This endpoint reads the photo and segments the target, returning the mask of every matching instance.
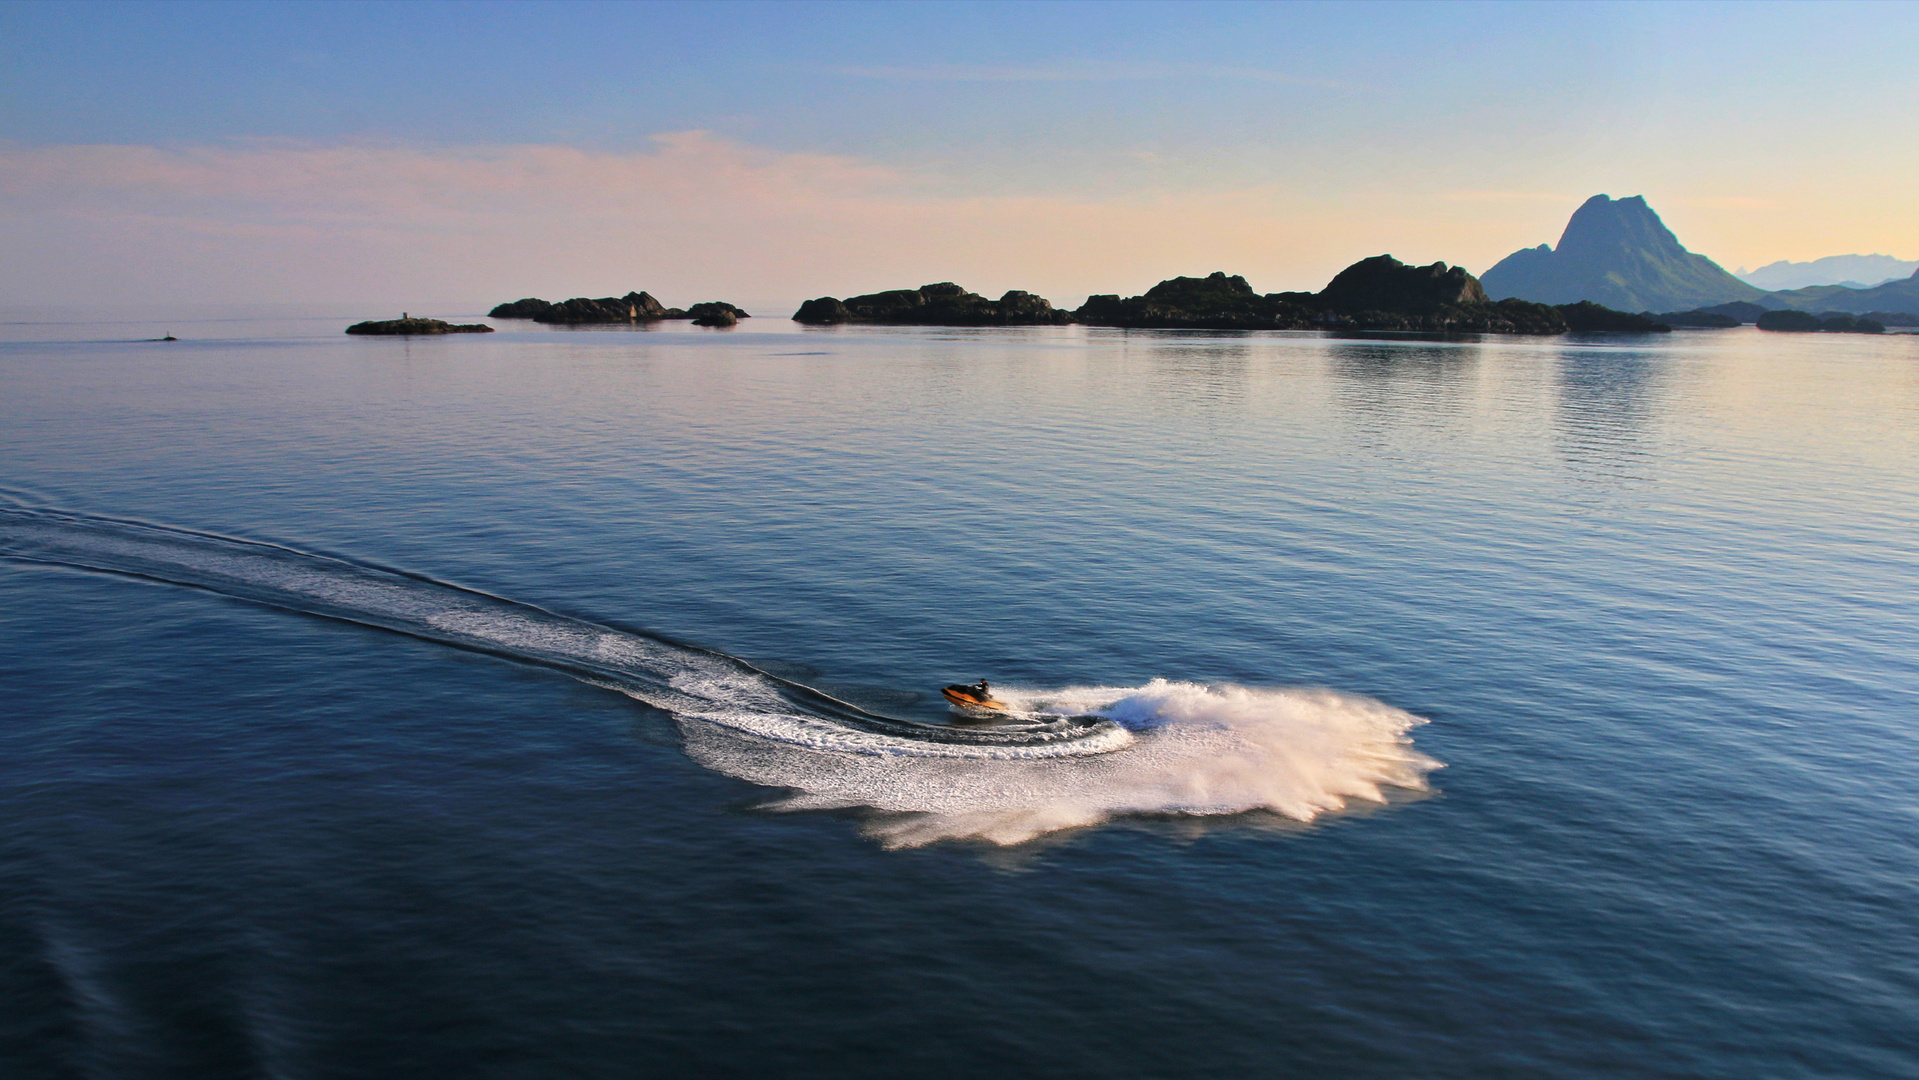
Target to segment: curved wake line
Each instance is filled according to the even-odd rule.
[[[668,712],[678,720],[719,726],[762,741],[839,754],[1004,758],[1048,757],[1109,752],[1133,741],[1129,733],[1113,722],[1077,717],[1036,718],[1031,724],[988,729],[950,728],[883,717],[753,667],[737,658],[651,636],[597,625],[494,596],[398,572],[267,544],[142,523],[39,510],[0,508],[0,556],[146,578],[285,609],[384,629],[452,646],[555,669],[614,689]]]
[[[1265,810],[1304,822],[1357,801],[1385,802],[1388,789],[1421,790],[1440,763],[1413,750],[1409,732],[1424,720],[1370,698],[1318,689],[1270,689],[1155,680],[1141,687],[996,688],[1026,722],[987,728],[944,727],[879,716],[721,653],[567,617],[540,608],[391,570],[271,545],[162,526],[36,509],[0,507],[0,558],[77,567],[193,587],[252,602],[374,627],[568,673],[667,711],[681,728],[688,756],[715,771],[788,792],[768,806],[778,809],[858,808],[868,811],[865,830],[887,847],[910,847],[959,838],[1008,845],[1127,814],[1221,815]]]

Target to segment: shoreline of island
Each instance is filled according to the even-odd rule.
[[[1919,313],[1773,310],[1746,298],[1666,312],[1618,310],[1586,298],[1551,304],[1509,294],[1495,300],[1479,277],[1442,261],[1415,267],[1385,254],[1360,260],[1338,273],[1320,292],[1257,293],[1242,275],[1167,278],[1140,295],[1092,294],[1077,309],[1062,309],[1034,293],[1011,289],[995,300],[948,281],[840,298],[828,295],[805,301],[789,318],[806,326],[873,325],[959,327],[1077,325],[1137,329],[1552,335],[1571,333],[1665,333],[1675,329],[1721,329],[1753,324],[1766,331],[1878,334],[1889,326],[1919,326]],[[723,330],[750,316],[742,307],[723,301],[708,301],[669,309],[648,292],[636,291],[619,296],[552,301],[531,297],[496,305],[487,317],[566,326],[645,325],[674,319]],[[482,323],[462,326],[404,317],[400,321],[356,323],[347,333],[396,335],[489,332]],[[1658,224],[1657,216],[1639,199],[1613,201],[1598,195],[1575,216],[1575,226],[1598,215],[1636,214]],[[1716,264],[1683,250],[1661,224],[1658,231],[1684,264],[1702,274],[1727,276]],[[1553,252],[1523,251],[1488,271],[1489,276],[1513,275],[1513,265],[1538,263]],[[1695,289],[1691,301],[1712,297]]]
[[[1710,259],[1686,250],[1641,195],[1615,200],[1601,193],[1577,208],[1558,244],[1521,249],[1477,277],[1458,265],[1408,265],[1388,254],[1363,259],[1343,269],[1320,292],[1257,293],[1241,275],[1166,278],[1141,295],[1095,294],[1068,311],[1031,292],[1010,289],[995,301],[949,281],[847,297],[821,296],[803,303],[790,319],[805,325],[1025,326],[1074,324],[1132,329],[1265,330],[1463,334],[1665,333],[1675,328],[1720,329],[1749,324],[1779,332],[1884,333],[1888,325],[1919,328],[1919,275],[1862,289],[1826,285],[1771,293],[1739,280]],[[647,292],[550,302],[534,296],[496,305],[488,317],[568,326],[646,324],[677,319],[723,330],[750,316],[743,308],[719,300],[670,309]],[[404,317],[396,322],[355,324],[347,333],[386,334],[487,332],[485,325],[458,326]]]

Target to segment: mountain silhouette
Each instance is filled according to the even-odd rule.
[[[1491,299],[1517,298],[1555,305],[1589,301],[1622,311],[1681,311],[1738,300],[1758,300],[1766,292],[1735,277],[1712,260],[1686,250],[1640,195],[1617,200],[1603,194],[1590,198],[1572,216],[1556,248],[1545,245],[1513,253],[1482,275],[1481,282]]]
[[[1856,314],[1877,313],[1919,314],[1919,271],[1915,271],[1912,277],[1885,283],[1871,288],[1855,289],[1837,285],[1823,285],[1770,293],[1760,303],[1769,308],[1787,307],[1814,312],[1836,311]]]
[[[1858,289],[1868,289],[1894,281],[1904,280],[1919,272],[1919,260],[1906,261],[1881,254],[1862,255],[1850,254],[1825,257],[1805,262],[1777,261],[1749,272],[1736,271],[1735,275],[1759,288],[1773,290],[1791,290],[1815,286],[1838,285]]]

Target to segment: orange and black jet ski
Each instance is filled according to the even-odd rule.
[[[1007,704],[991,697],[990,691],[985,680],[971,685],[958,684],[946,686],[940,692],[950,703],[965,709],[1005,711],[1009,708]]]

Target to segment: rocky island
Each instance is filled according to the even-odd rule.
[[[401,320],[367,321],[355,324],[346,329],[345,333],[353,335],[435,335],[453,333],[485,333],[494,332],[494,328],[484,324],[450,324],[442,320],[412,317],[404,312]]]
[[[1677,328],[1700,329],[1721,329],[1734,328],[1742,325],[1741,319],[1717,310],[1695,309],[1686,311],[1658,313],[1641,313],[1645,317]],[[1762,315],[1764,309],[1758,309]]]
[[[996,302],[950,282],[941,282],[910,290],[902,289],[850,297],[844,300],[828,296],[806,301],[792,317],[796,321],[809,324],[873,323],[897,325],[967,326],[1022,325],[1056,325],[1074,321],[1068,313],[1054,308],[1050,302],[1030,292],[1009,290]]]
[[[1091,296],[1073,315],[1075,321],[1091,325],[1145,328],[1395,331],[1556,334],[1568,330],[1568,316],[1561,308],[1520,300],[1490,301],[1477,279],[1462,268],[1439,263],[1421,267],[1407,265],[1387,254],[1359,261],[1340,273],[1320,293],[1288,292],[1259,295],[1243,277],[1217,272],[1205,278],[1180,277],[1163,281],[1141,296],[1123,299],[1113,294]],[[1610,329],[1656,329],[1658,324],[1592,305],[1573,313],[1583,329],[1599,329],[1598,322],[1625,320],[1633,324],[1602,327]]]
[[[488,313],[491,318],[529,319],[540,323],[566,325],[631,323],[687,319],[699,325],[729,326],[751,316],[743,309],[722,301],[697,303],[686,309],[665,307],[648,292],[638,291],[619,297],[588,298],[578,297],[555,303],[534,297],[499,304]]]
[[[1590,301],[1583,301],[1573,304],[1555,305],[1556,309],[1565,321],[1570,332],[1670,332],[1674,326],[1663,317],[1646,313],[1634,314],[1614,310]]]
[[[1077,311],[1062,311],[1035,294],[1014,289],[995,301],[947,282],[838,299],[829,295],[805,302],[793,316],[795,321],[817,325],[853,323],[952,326],[1053,325],[1069,323],[1135,328],[1271,330],[1357,330],[1555,334],[1574,329],[1658,330],[1670,329],[1652,320],[1587,304],[1568,311],[1522,300],[1491,301],[1471,273],[1442,263],[1416,268],[1384,254],[1349,266],[1319,293],[1257,293],[1243,277],[1217,272],[1205,278],[1179,277],[1163,281],[1141,296],[1093,295]]]
[[[1817,315],[1799,310],[1785,309],[1766,312],[1757,321],[1757,328],[1763,331],[1789,332],[1867,333],[1876,334],[1885,332],[1885,325],[1874,319],[1833,311]]]

